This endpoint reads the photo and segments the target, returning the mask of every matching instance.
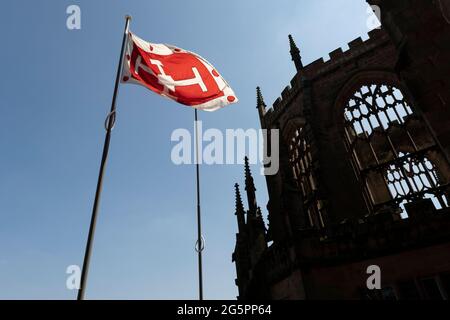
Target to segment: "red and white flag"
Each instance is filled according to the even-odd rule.
[[[238,101],[234,92],[225,80],[211,64],[197,54],[188,51],[171,45],[149,43],[130,33],[128,39],[122,73],[121,82],[139,84],[144,86],[158,94],[174,100],[182,104],[206,111],[213,111]]]

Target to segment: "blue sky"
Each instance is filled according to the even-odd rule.
[[[255,105],[255,86],[261,86],[267,105],[273,102],[294,75],[295,69],[290,59],[287,35],[292,34],[301,50],[305,65],[360,36],[368,38],[366,3],[362,0],[202,1],[37,0],[2,1],[2,48],[0,58],[3,62],[0,92],[0,299],[74,299],[77,292],[66,289],[66,266],[82,263],[104,136],[103,122],[110,106],[125,14],[133,15],[131,30],[145,40],[172,44],[198,53],[213,63],[235,90],[241,102],[214,113],[200,113],[204,128],[260,128]],[[193,111],[137,86],[122,86],[119,94],[117,123],[113,135],[103,192],[86,297],[92,299],[197,299],[197,261],[193,247],[196,239],[195,210],[195,166],[174,166],[170,160],[172,130],[179,128],[193,129]],[[234,284],[235,270],[231,260],[237,226],[234,211],[234,182],[243,183],[242,165],[218,165],[201,167],[203,225],[206,247],[204,258],[204,292],[207,299],[234,299],[238,292]],[[73,4],[81,6],[81,30],[70,31],[66,27],[66,8]],[[266,215],[267,191],[258,166],[253,166],[259,204]]]

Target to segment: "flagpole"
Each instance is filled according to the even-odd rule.
[[[78,291],[77,300],[84,300],[85,293],[90,261],[93,241],[96,225],[99,203],[102,190],[103,178],[108,156],[111,134],[112,129],[113,129],[116,117],[116,102],[120,81],[123,57],[128,33],[131,16],[126,15],[125,30],[123,36],[122,44],[118,67],[110,112],[105,121],[105,125],[106,133],[98,179],[95,196],[87,241],[83,263],[80,283],[80,287]]]
[[[204,249],[204,242],[202,237],[201,224],[201,217],[200,196],[200,192],[199,161],[200,157],[199,155],[198,118],[198,113],[196,108],[195,110],[195,137],[196,143],[195,141],[196,149],[196,182],[197,204],[197,237],[196,250],[198,254],[198,270],[199,292],[199,300],[203,300],[203,285],[202,264],[202,252]]]

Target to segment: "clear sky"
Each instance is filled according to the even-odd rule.
[[[284,0],[276,1],[238,0],[221,1],[73,0],[10,0],[1,2],[2,47],[0,57],[3,62],[0,92],[0,299],[74,299],[77,292],[66,289],[66,269],[68,265],[82,264],[104,137],[103,121],[110,107],[125,15],[132,14],[131,30],[145,40],[173,44],[198,53],[215,65],[238,95],[241,102],[214,113],[200,113],[204,128],[260,128],[255,105],[255,86],[261,86],[267,104],[271,105],[294,75],[295,69],[290,59],[287,35],[292,34],[301,50],[304,64],[312,62],[359,36],[367,38],[367,6],[364,0]],[[174,166],[170,159],[172,130],[179,128],[193,129],[193,113],[191,109],[162,98],[140,86],[121,86],[118,102],[118,117],[113,134],[94,246],[86,299],[197,299],[197,263],[194,245],[196,239],[195,210],[195,166]],[[231,261],[237,227],[234,212],[234,182],[243,183],[243,167],[239,165],[218,165],[201,167],[202,206],[206,247],[204,258],[204,275],[205,299],[232,299],[236,297],[235,268]],[[66,29],[66,8],[73,3],[81,7],[81,30]],[[266,216],[267,191],[258,166],[252,166],[260,204]]]

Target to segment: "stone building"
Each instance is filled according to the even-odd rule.
[[[257,91],[257,109],[263,129],[280,129],[280,170],[275,176],[266,176],[269,199],[267,206],[269,223],[266,229],[256,199],[256,191],[247,160],[245,168],[245,188],[249,210],[244,209],[238,184],[236,187],[236,210],[238,231],[233,259],[236,265],[239,299],[448,299],[450,295],[450,211],[449,207],[450,153],[450,0],[368,0],[369,4],[380,6],[382,29],[371,30],[368,40],[356,39],[350,42],[348,50],[337,49],[331,53],[328,62],[321,59],[303,66],[300,50],[289,35],[290,51],[297,73],[271,108],[267,108],[259,87]],[[379,266],[381,273],[381,290],[368,290],[367,283],[369,266]]]

